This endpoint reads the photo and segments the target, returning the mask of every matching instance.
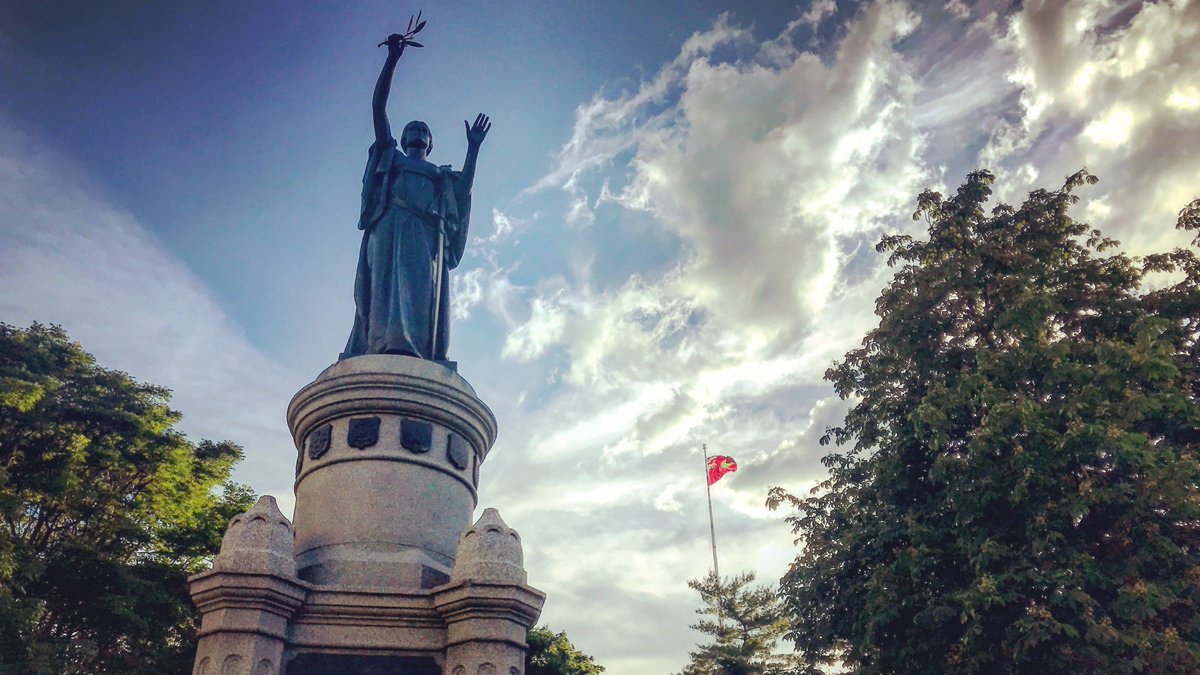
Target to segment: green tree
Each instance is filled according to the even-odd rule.
[[[0,323],[0,673],[140,673],[189,672],[194,651],[195,614],[187,592],[186,576],[204,568],[215,554],[228,519],[251,506],[253,496],[246,487],[229,482],[230,471],[243,455],[239,447],[227,442],[193,444],[173,428],[181,416],[168,407],[168,390],[136,381],[124,373],[103,368],[59,327],[34,324],[26,330]]]
[[[1037,190],[1017,209],[1002,204],[985,213],[993,176],[974,172],[952,198],[928,191],[919,196],[917,214],[928,222],[928,241],[888,235],[877,246],[899,270],[876,304],[880,325],[826,374],[839,394],[854,402],[842,425],[821,439],[852,446],[823,458],[830,477],[804,498],[773,487],[767,504],[795,508],[789,519],[803,548],[781,582],[794,622],[788,636],[809,665],[843,662],[858,673],[1200,672],[1200,354],[1200,260],[1191,248],[1137,258],[1104,252],[1118,244],[1068,215],[1075,188],[1096,179],[1081,171],[1055,191]],[[1200,230],[1199,199],[1180,212],[1179,229]],[[1158,290],[1146,290],[1150,273],[1157,273]]]
[[[704,606],[696,612],[705,617],[691,627],[714,639],[710,642],[689,653],[691,660],[681,675],[793,675],[800,672],[795,655],[775,653],[776,645],[789,626],[786,609],[775,590],[763,585],[754,585],[755,574],[745,573],[719,580],[712,571],[703,579],[692,579],[687,584],[699,593]]]
[[[593,657],[578,650],[567,638],[565,631],[556,633],[546,626],[540,626],[529,631],[527,641],[529,646],[526,654],[525,671],[526,675],[597,675],[606,669],[595,663]]]

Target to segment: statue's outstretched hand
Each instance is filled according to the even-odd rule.
[[[397,33],[390,34],[384,42],[379,43],[379,46],[387,45],[389,50],[389,59],[397,59],[402,55],[405,48],[409,46],[422,49],[423,45],[412,38],[422,31],[426,24],[426,21],[421,20],[421,11],[415,16],[411,17],[408,25],[407,32],[403,34]]]
[[[481,113],[477,117],[473,125],[464,120],[464,126],[466,129],[466,134],[469,147],[473,147],[477,148],[481,145],[491,126],[489,117]]]
[[[405,46],[404,41],[404,35],[396,33],[392,33],[383,44],[387,44],[389,57],[394,57],[398,58],[402,55]]]

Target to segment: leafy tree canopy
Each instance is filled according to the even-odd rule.
[[[195,614],[187,592],[186,575],[202,570],[216,553],[228,519],[251,506],[253,496],[247,487],[229,482],[231,470],[243,455],[239,447],[229,442],[193,444],[173,428],[181,416],[169,408],[167,389],[137,382],[125,373],[104,369],[60,328],[34,324],[26,330],[0,323],[0,672],[43,673],[128,673],[189,672],[194,651]]]
[[[593,657],[578,650],[567,638],[565,631],[554,633],[549,627],[541,626],[529,631],[527,641],[529,646],[526,654],[525,675],[598,675],[606,669],[595,663]]]
[[[691,662],[683,669],[682,675],[794,675],[805,671],[800,669],[794,655],[775,653],[776,645],[789,628],[786,608],[772,588],[754,584],[755,574],[745,573],[719,580],[712,571],[703,579],[692,579],[687,584],[699,593],[705,605],[696,612],[705,617],[691,627],[713,639],[690,653]]]
[[[880,325],[826,374],[839,394],[855,403],[842,424],[823,438],[852,446],[824,457],[830,477],[805,498],[773,488],[768,504],[794,507],[790,521],[803,549],[781,582],[794,623],[788,635],[808,664],[843,662],[859,673],[1200,672],[1200,352],[1200,261],[1192,247],[1138,258],[1106,252],[1118,244],[1068,215],[1075,189],[1096,179],[1080,171],[1056,191],[1036,190],[1018,209],[1002,204],[985,213],[993,176],[980,170],[950,198],[926,190],[913,217],[927,219],[928,240],[889,235],[878,244],[898,273],[876,302]],[[1178,228],[1200,231],[1200,199],[1181,211]]]

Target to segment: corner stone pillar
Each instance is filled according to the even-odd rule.
[[[463,533],[459,542],[457,559],[449,584],[435,591],[434,606],[447,624],[445,675],[523,675],[527,632],[535,624],[545,600],[544,594],[528,586],[519,534],[504,523],[496,509],[488,508],[474,525]]]
[[[212,570],[189,577],[191,597],[202,615],[194,675],[277,675],[282,672],[284,651],[289,620],[305,599],[307,588],[297,578],[292,557],[293,529],[271,496],[262,496],[251,510],[232,518]]]

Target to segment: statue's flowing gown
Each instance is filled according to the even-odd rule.
[[[465,248],[470,212],[470,187],[463,186],[460,173],[428,162],[410,159],[398,149],[394,138],[371,146],[363,182],[362,211],[358,227],[364,231],[355,284],[356,315],[352,331],[341,359],[365,354],[394,353],[439,360],[446,359],[449,331],[449,278],[445,271],[457,267]],[[437,321],[436,344],[431,344],[439,227],[445,232]]]

